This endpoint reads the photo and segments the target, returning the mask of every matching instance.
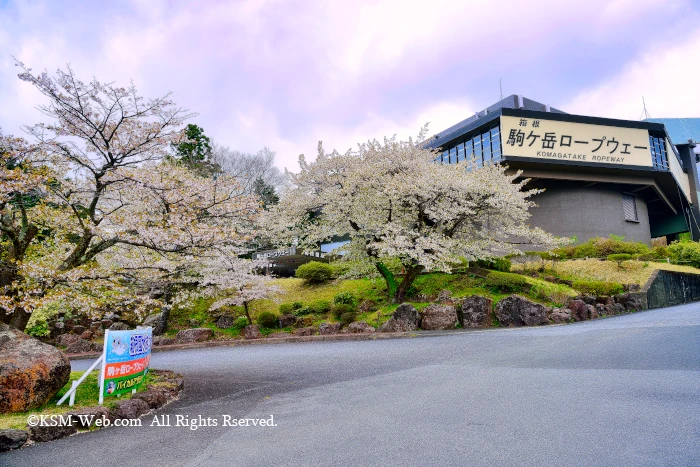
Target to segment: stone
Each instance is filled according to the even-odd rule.
[[[626,311],[641,311],[643,307],[640,299],[633,297],[632,297],[626,302],[625,307]]]
[[[84,326],[80,325],[77,325],[73,326],[72,330],[74,334],[80,336],[86,329]]]
[[[298,320],[298,319],[295,315],[291,314],[284,314],[279,317],[279,320],[281,328],[289,327],[295,325]]]
[[[63,322],[59,321],[54,324],[52,328],[51,327],[50,337],[55,339],[60,336],[64,334],[66,332],[65,325]]]
[[[97,420],[113,420],[110,410],[103,406],[96,406],[92,407],[88,407],[75,410],[69,412],[65,415],[71,415],[73,423],[79,428],[86,429],[94,426]],[[102,425],[104,427],[104,421]]]
[[[29,434],[28,432],[23,430],[9,429],[0,430],[0,452],[3,452],[22,447],[26,442],[28,440]]]
[[[551,322],[557,324],[567,323],[571,321],[571,317],[572,313],[570,309],[564,308],[557,308],[552,311],[549,317]]]
[[[109,328],[113,323],[113,321],[108,319],[103,319],[101,322],[103,328],[105,329],[109,329]]]
[[[103,336],[104,334],[104,330],[101,328],[97,328],[90,331],[92,333],[93,337],[93,338]]]
[[[309,336],[314,335],[317,331],[318,330],[314,327],[303,327],[305,328],[300,328],[295,330],[294,333],[295,336]]]
[[[597,312],[598,316],[604,316],[608,314],[608,311],[603,303],[598,303],[595,305]]]
[[[89,340],[93,338],[93,334],[91,331],[87,330],[80,335],[80,338],[85,340]]]
[[[213,337],[214,333],[212,329],[208,328],[193,328],[180,331],[176,334],[176,339],[178,343],[185,343],[200,342],[209,340]]]
[[[460,321],[464,328],[472,328],[489,327],[492,323],[492,300],[478,295],[474,295],[461,300],[458,304]]]
[[[622,304],[618,303],[615,303],[612,307],[612,314],[614,314],[616,315],[625,313],[625,308]]]
[[[587,305],[587,311],[588,319],[597,319],[598,317],[598,312],[596,307],[592,305]]]
[[[451,291],[447,290],[441,290],[438,294],[436,300],[438,303],[447,304],[452,304],[452,295]]]
[[[93,321],[90,325],[90,330],[95,330],[102,329],[102,325],[101,321]]]
[[[107,312],[103,317],[103,319],[108,320],[110,320],[114,322],[118,321],[121,319],[120,315],[112,312]]]
[[[261,337],[261,334],[259,329],[259,325],[249,325],[244,328],[243,333],[245,339],[257,339]]]
[[[5,324],[0,323],[0,413],[22,412],[42,405],[52,398],[68,381],[70,374],[70,362],[61,351]]]
[[[164,346],[168,345],[172,345],[176,343],[176,339],[174,338],[161,337],[161,338],[159,342],[159,345]]]
[[[30,427],[30,439],[36,442],[46,442],[67,437],[77,433],[77,427],[72,424],[71,425],[61,426],[46,426],[38,425]]]
[[[156,388],[151,388],[143,392],[137,392],[136,394],[132,395],[132,399],[140,399],[146,402],[151,409],[156,409],[161,407],[167,403],[167,396],[165,392]]]
[[[94,349],[92,343],[84,339],[80,338],[77,341],[69,345],[64,351],[68,354],[77,354],[90,352]]]
[[[347,333],[372,333],[376,330],[370,325],[364,321],[360,321],[358,322],[354,322],[349,325],[347,329]]]
[[[152,327],[154,336],[158,336],[163,334],[166,330],[167,326],[167,315],[163,312],[153,314],[149,315],[142,323],[144,326],[148,326]]]
[[[392,317],[384,323],[379,327],[378,332],[407,332],[416,330],[416,326],[408,321],[398,320]]]
[[[596,296],[595,296],[591,294],[587,294],[580,298],[586,304],[590,305],[594,305],[595,304],[597,299]]]
[[[496,307],[496,315],[501,326],[533,326],[547,324],[549,323],[548,316],[551,310],[543,305],[531,301],[519,295],[511,295],[499,301]]]
[[[584,301],[577,299],[569,302],[567,307],[571,310],[572,314],[572,318],[576,321],[581,321],[589,319],[589,314],[588,310],[587,305]]]
[[[232,316],[226,315],[221,315],[216,322],[216,327],[220,329],[226,329],[234,326],[234,319]]]
[[[117,401],[114,409],[112,409],[112,416],[116,419],[136,419],[145,414],[150,412],[151,408],[147,402],[141,399],[135,398]]]
[[[327,335],[336,334],[340,333],[341,323],[321,323],[318,328],[321,335]]]
[[[129,328],[130,327],[126,324],[122,322],[114,322],[110,327],[109,329],[118,331],[121,330],[128,330]]]
[[[421,329],[428,330],[443,330],[454,329],[456,324],[458,321],[458,317],[454,306],[437,304],[431,304],[425,308],[421,314]]]
[[[420,313],[416,310],[414,306],[408,303],[403,303],[397,307],[392,316],[396,320],[400,321],[404,321],[408,323],[413,326],[413,329],[417,329],[420,325],[421,317]]]
[[[310,316],[306,316],[298,318],[294,325],[297,327],[309,327],[313,325],[313,318]]]
[[[80,336],[79,336],[72,334],[63,334],[56,339],[56,343],[61,346],[65,346],[66,347],[76,342],[80,339]]]

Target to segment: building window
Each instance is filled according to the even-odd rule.
[[[666,151],[664,138],[658,137],[649,136],[650,149],[653,165],[654,168],[660,170],[667,170],[669,169],[667,152]]]
[[[636,197],[632,195],[624,194],[623,193],[622,198],[623,209],[626,222],[627,221],[635,222],[639,222],[636,203]]]
[[[479,133],[467,138],[453,146],[446,147],[442,155],[437,157],[435,161],[441,163],[446,164],[467,163],[467,170],[471,170],[473,165],[480,167],[486,164],[493,163],[497,163],[501,161],[501,155],[500,129],[498,124],[494,124]]]

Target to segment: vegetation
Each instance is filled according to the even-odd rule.
[[[340,292],[334,296],[333,301],[334,305],[340,305],[338,304],[353,306],[353,307],[357,306],[358,302],[357,297],[351,292]]]
[[[675,242],[668,246],[667,249],[674,261],[685,265],[692,266],[696,268],[700,268],[700,242],[684,241],[678,241],[680,242]]]
[[[485,283],[486,287],[491,288],[499,292],[506,293],[516,293],[525,291],[529,289],[529,284],[525,277],[518,274],[494,271],[493,271],[488,274]]]
[[[612,254],[628,254],[633,255],[646,254],[650,252],[649,248],[645,243],[624,241],[624,237],[611,235],[607,238],[596,237],[577,245],[570,245],[553,250],[559,259],[582,258],[606,258]]]
[[[573,288],[583,294],[592,294],[598,296],[604,296],[602,295],[612,296],[623,292],[623,285],[619,283],[579,279],[572,283]]]
[[[634,257],[630,254],[623,253],[620,253],[616,254],[612,254],[608,255],[607,260],[609,261],[616,262],[618,266],[618,268],[622,268],[622,264],[626,261],[628,261],[632,259]]]
[[[334,272],[333,268],[328,264],[315,261],[311,261],[300,266],[296,269],[295,277],[302,279],[308,284],[318,284],[327,282],[333,278]]]
[[[278,323],[278,319],[277,315],[271,312],[267,311],[262,311],[257,317],[257,322],[261,327],[270,329],[277,328]]]

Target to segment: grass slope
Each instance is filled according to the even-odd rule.
[[[663,262],[625,261],[621,269],[615,262],[592,259],[580,259],[555,262],[549,266],[556,275],[569,278],[613,282],[624,284],[638,284],[642,287],[656,269],[700,274],[700,269],[689,266],[674,265]]]

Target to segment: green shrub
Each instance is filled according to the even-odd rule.
[[[292,303],[281,303],[279,307],[279,313],[282,315],[291,314],[294,312],[294,308]]]
[[[331,309],[333,316],[337,319],[341,319],[342,315],[346,313],[356,313],[356,307],[346,304],[334,304]]]
[[[700,243],[689,241],[680,241],[678,242],[674,242],[668,246],[668,251],[670,254],[673,261],[683,265],[689,265],[700,269]]]
[[[347,313],[343,313],[340,319],[343,324],[344,325],[348,325],[355,321],[357,314],[353,312],[345,312]]]
[[[485,281],[485,285],[489,288],[495,289],[504,293],[511,293],[524,291],[529,289],[529,284],[525,278],[518,274],[493,271],[488,274]]]
[[[611,254],[607,256],[607,260],[612,262],[616,262],[618,266],[618,268],[621,268],[623,262],[631,260],[634,257],[630,254],[621,253],[619,254]]]
[[[612,235],[608,238],[596,237],[578,245],[570,245],[554,250],[553,253],[563,258],[605,258],[609,255],[614,254],[625,254],[636,255],[649,253],[650,249],[646,244],[639,242],[632,242],[624,241],[624,237]]]
[[[257,323],[264,328],[268,328],[271,329],[276,328],[278,324],[278,320],[277,315],[271,312],[267,311],[263,311],[258,315],[257,319]]]
[[[300,266],[296,269],[295,277],[302,279],[309,284],[318,284],[327,282],[333,278],[334,272],[332,267],[328,264],[315,261],[311,261]]]
[[[299,310],[300,309],[304,307],[303,303],[299,301],[295,301],[293,302],[292,303],[292,307],[293,311]]]
[[[664,260],[671,257],[671,252],[667,246],[657,246],[652,249],[653,260],[654,259]]]
[[[331,302],[324,300],[318,300],[311,303],[308,307],[312,313],[320,314],[324,314],[329,312],[331,308]]]
[[[237,318],[232,327],[236,329],[241,330],[247,326],[249,325],[248,319],[244,316],[240,316],[242,317]]]
[[[333,300],[333,304],[339,304],[350,305],[356,308],[358,301],[356,297],[353,293],[349,292],[340,292],[334,296]]]
[[[294,309],[294,314],[298,316],[301,316],[309,314],[313,312],[311,308],[309,307],[302,307],[295,310]]]
[[[505,272],[509,272],[511,269],[511,262],[509,258],[503,257],[492,258],[494,259],[483,260],[479,260],[474,264],[478,267],[498,271]]]
[[[35,337],[44,337],[49,335],[50,331],[48,325],[45,321],[42,321],[31,327],[26,329],[26,334]]]
[[[618,294],[623,292],[623,285],[615,282],[608,282],[588,280],[575,280],[572,285],[572,288],[583,294],[592,294],[598,296],[606,295],[610,296]]]

